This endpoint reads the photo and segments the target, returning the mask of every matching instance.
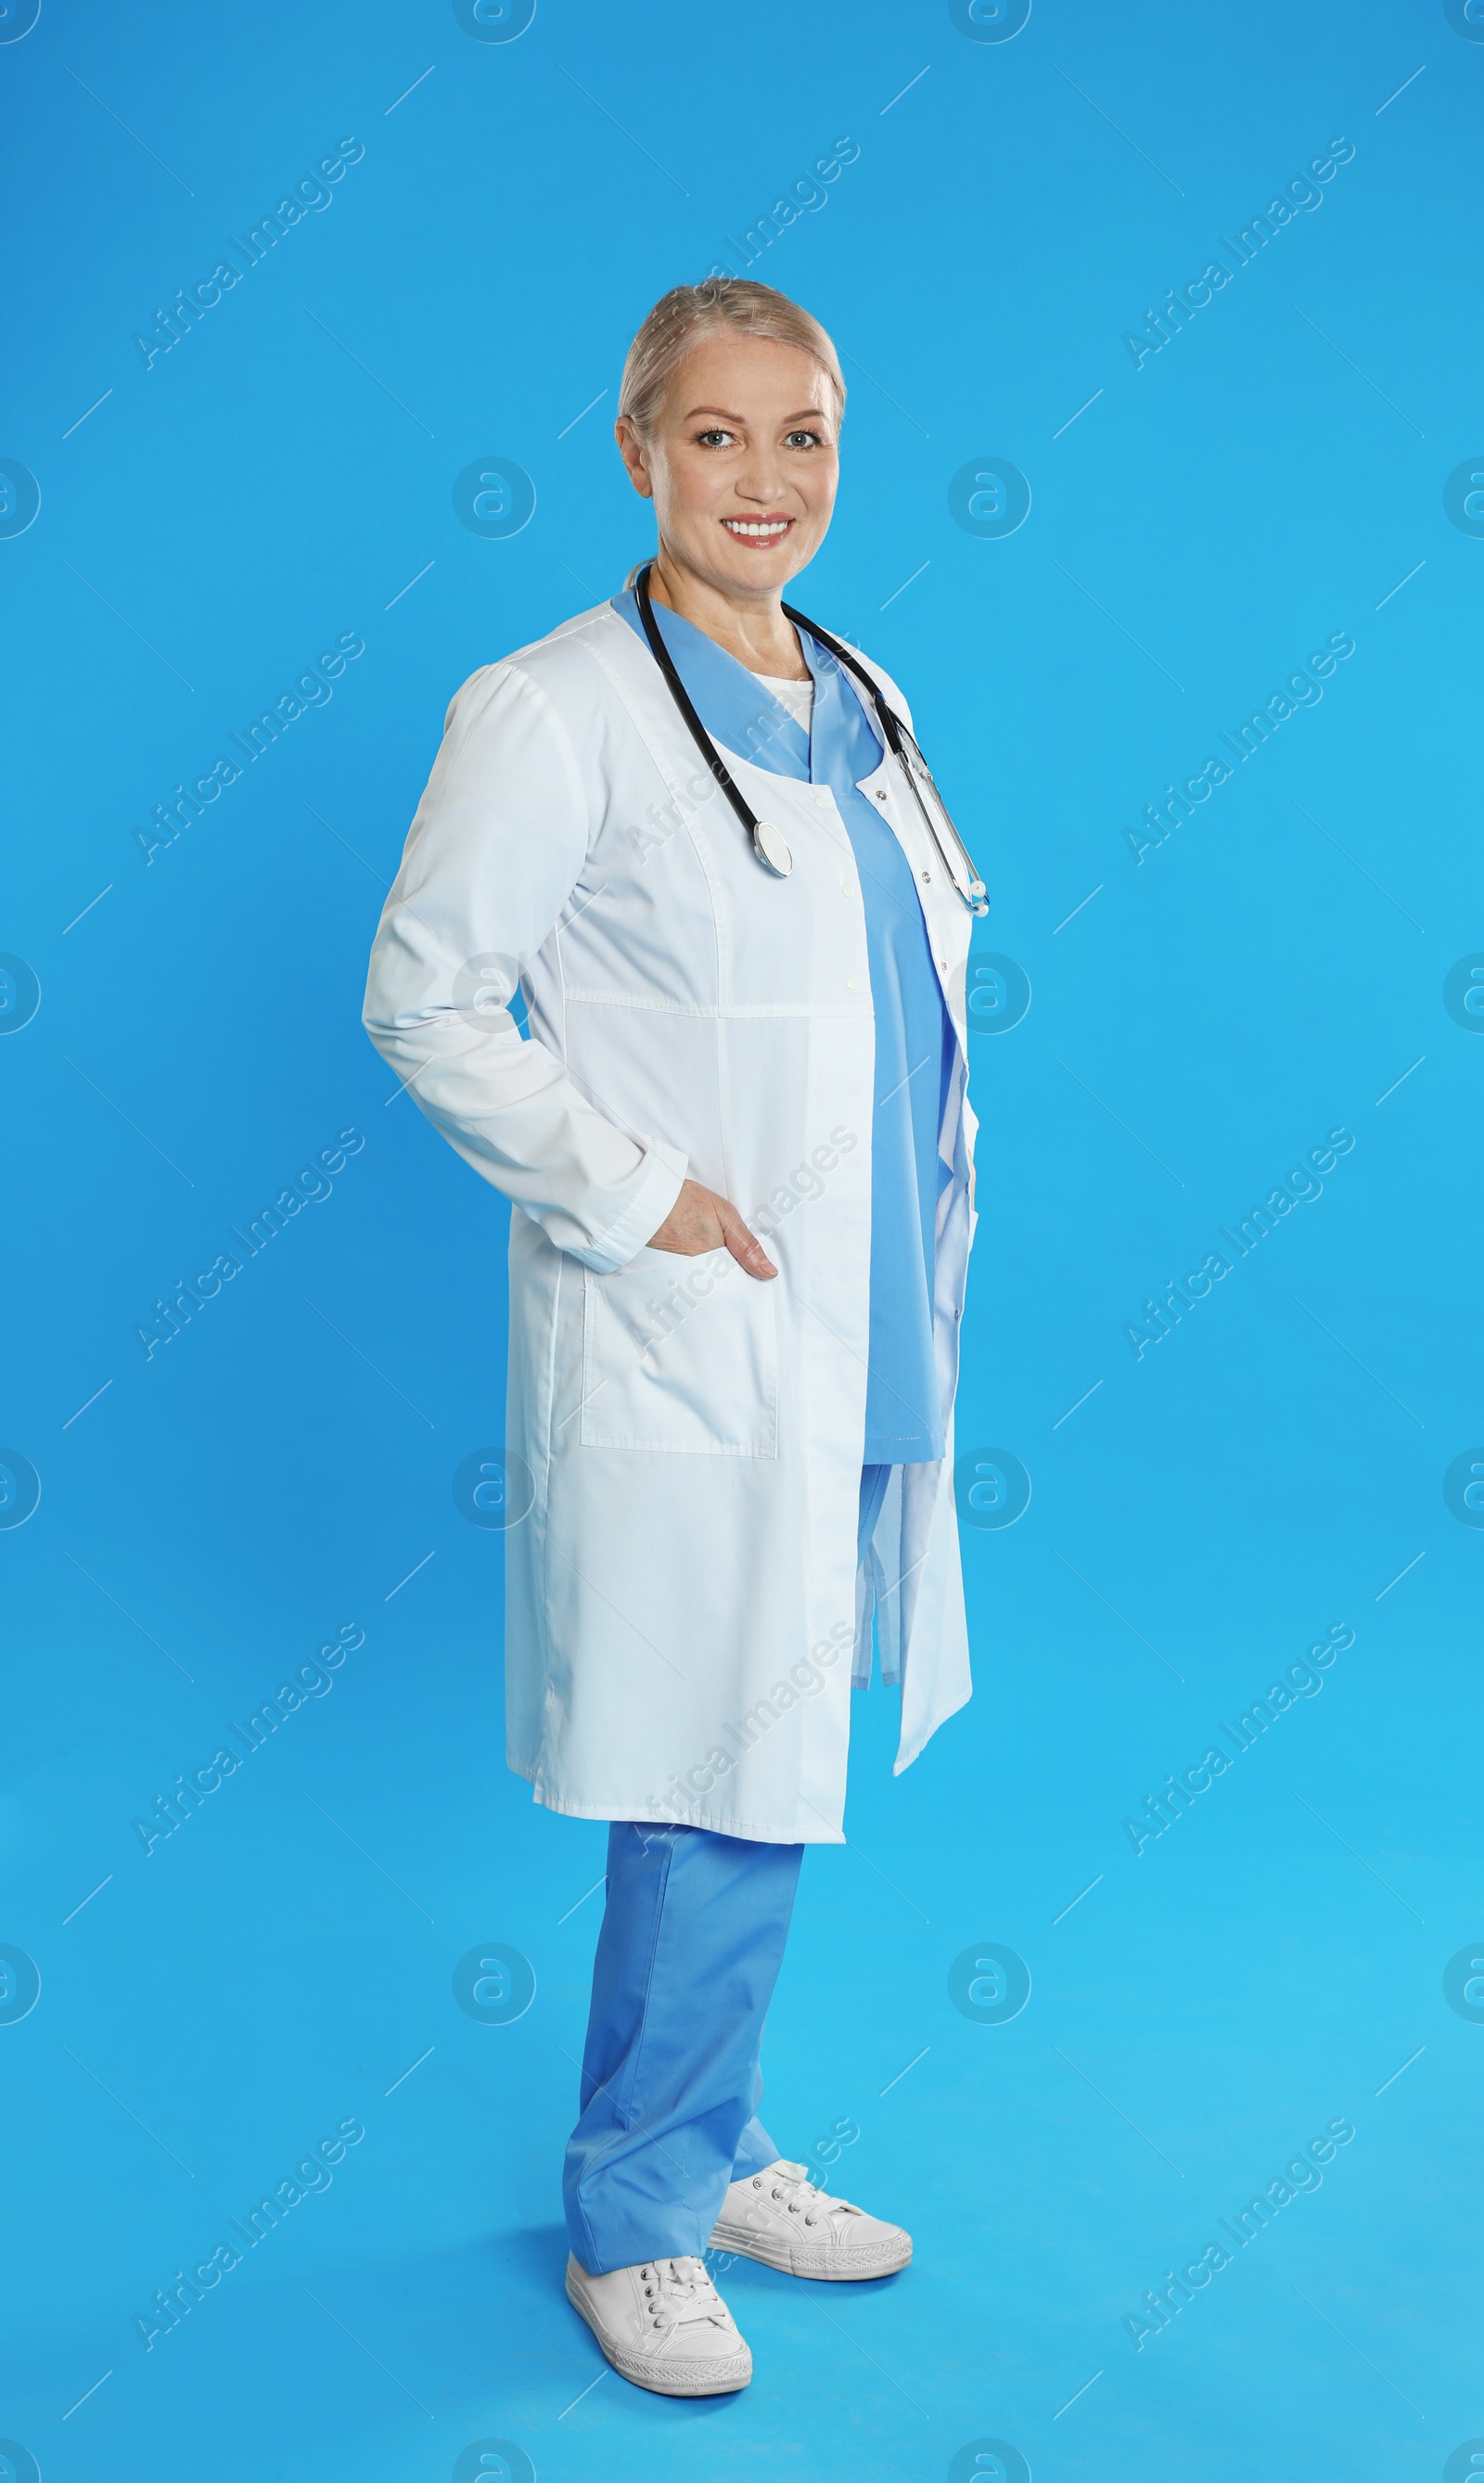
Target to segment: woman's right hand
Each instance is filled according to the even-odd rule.
[[[725,1247],[747,1273],[759,1280],[775,1277],[778,1271],[760,1243],[729,1202],[719,1194],[687,1178],[664,1224],[649,1238],[649,1247],[684,1255],[699,1255]]]

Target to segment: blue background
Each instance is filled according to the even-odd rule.
[[[1484,947],[1476,762],[1481,539],[1444,510],[1446,478],[1484,450],[1476,298],[1484,24],[1454,4],[1037,6],[1018,33],[994,10],[542,5],[531,24],[436,4],[119,12],[55,0],[1,47],[11,360],[0,449],[40,483],[36,522],[0,543],[12,735],[0,943],[40,979],[40,1008],[4,1040],[9,1304],[0,1438],[40,1475],[40,1507],[0,1538],[8,1619],[0,1940],[36,1962],[40,2001],[0,2027],[10,2235],[0,2426],[47,2478],[447,2478],[470,2443],[511,2442],[543,2477],[872,2476],[1008,2476],[1077,2478],[1433,2476],[1483,2429],[1479,2015],[1444,1998],[1447,1961],[1480,1938],[1478,1530],[1444,1503],[1444,1474],[1484,1437],[1477,1304],[1479,1020],[1444,1005],[1447,969]],[[958,1439],[1018,1459],[1032,1494],[1015,1525],[964,1529],[977,1695],[898,1783],[889,1694],[859,1700],[847,1848],[810,1853],[767,2049],[769,2125],[851,2195],[914,2229],[914,2268],[884,2287],[798,2286],[743,2263],[722,2280],[758,2363],[744,2397],[697,2408],[644,2397],[608,2372],[561,2296],[560,2150],[573,2109],[604,1829],[541,1814],[502,1766],[498,1535],[464,1521],[451,1478],[502,1429],[505,1211],[399,1099],[358,1026],[367,946],[454,689],[471,670],[612,592],[651,539],[610,442],[623,350],[654,297],[696,277],[847,136],[860,153],[755,263],[835,334],[851,387],[838,520],[798,600],[891,669],[994,898],[977,941],[1029,977],[1027,1012],[974,1038],[980,1203]],[[147,1857],[130,1822],[346,1624],[365,1642],[259,1755]],[[1125,830],[1337,631],[1356,653],[1190,822],[1136,865]],[[1335,1623],[1354,1645],[1177,1825],[1137,1854],[1122,1823]],[[339,2121],[365,2127],[333,2177],[147,2352],[133,2321]],[[1325,2176],[1138,2351],[1126,2318],[1335,2117],[1356,2128]],[[202,818],[146,863],[135,831],[345,631],[365,652]],[[1337,1127],[1356,1139],[1326,1183],[1141,1357],[1124,1329]],[[1355,155],[1165,349],[1137,367],[1123,335],[1338,137]],[[345,1129],[365,1140],[322,1198],[147,1359],[134,1329]],[[364,155],[202,321],[147,368],[133,335],[346,138]],[[532,478],[535,516],[504,540],[460,523],[454,478],[497,456]],[[457,2005],[456,1962],[492,1941],[531,1961],[536,1998],[506,2025]],[[954,2006],[949,1968],[991,1942],[1025,1961],[1030,2000],[999,2025]],[[991,457],[1028,479],[1029,516],[999,539],[956,522],[949,483]]]

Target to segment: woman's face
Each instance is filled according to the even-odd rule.
[[[654,500],[661,545],[688,572],[729,597],[770,599],[810,561],[829,527],[839,474],[834,389],[822,366],[801,348],[724,331],[702,338],[673,373],[654,431],[642,441],[625,415],[615,426],[622,455],[637,491]]]

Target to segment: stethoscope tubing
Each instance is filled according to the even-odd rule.
[[[881,727],[885,745],[898,763],[956,893],[970,911],[981,916],[989,911],[984,884],[948,812],[915,739],[889,705],[880,687],[846,647],[795,608],[783,603],[781,609],[797,627],[806,630],[866,690]],[[753,843],[759,862],[776,876],[785,877],[793,867],[787,847],[775,826],[757,816],[735,782],[688,696],[654,617],[649,588],[649,561],[634,572],[634,592],[646,639],[712,777],[727,796]],[[924,800],[916,778],[920,772],[957,849],[957,866]]]

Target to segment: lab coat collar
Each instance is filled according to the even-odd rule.
[[[689,696],[713,738],[731,756],[742,756],[766,772],[808,781],[809,774],[810,736],[768,688],[762,677],[751,672],[709,635],[666,605],[651,604],[658,628]],[[613,599],[611,607],[626,623],[649,652],[633,588]]]

